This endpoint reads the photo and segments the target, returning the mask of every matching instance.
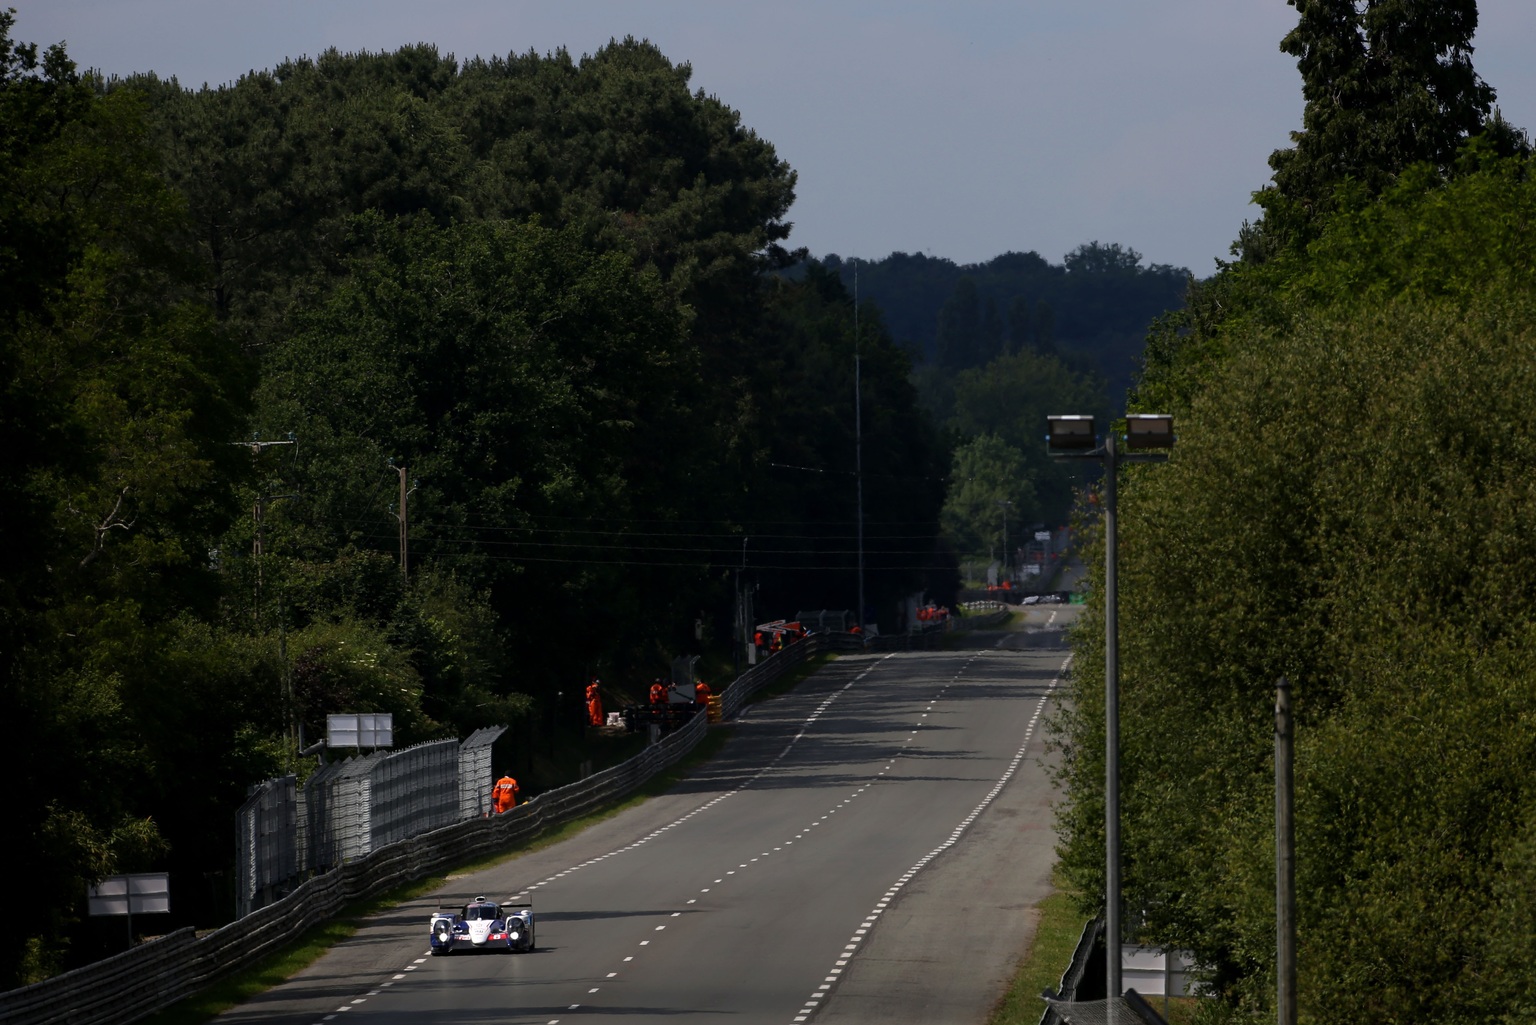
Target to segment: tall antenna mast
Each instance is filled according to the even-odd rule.
[[[864,636],[865,600],[864,585],[864,530],[862,488],[862,426],[861,403],[861,347],[859,323],[858,261],[854,259],[855,406],[855,441],[856,463],[858,568],[858,604],[855,621],[859,628],[861,640]]]

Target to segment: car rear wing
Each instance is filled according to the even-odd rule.
[[[532,894],[519,894],[513,899],[500,902],[499,906],[504,909],[509,908],[533,908]]]

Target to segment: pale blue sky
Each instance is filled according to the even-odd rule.
[[[45,44],[63,40],[79,65],[117,74],[151,70],[190,85],[233,81],[246,71],[329,48],[381,50],[425,40],[462,58],[565,47],[578,56],[626,34],[653,40],[673,61],[692,64],[695,84],[734,107],[800,173],[790,242],[824,254],[878,258],[898,249],[976,263],[1008,250],[1035,250],[1053,262],[1084,241],[1119,242],[1155,261],[1209,273],[1252,210],[1248,196],[1268,179],[1267,157],[1300,122],[1300,81],[1292,61],[1277,49],[1295,14],[1283,0],[789,0],[749,4],[725,0],[240,0],[0,0],[18,10],[17,38]],[[1483,0],[1474,62],[1512,123],[1536,130],[1536,1]]]

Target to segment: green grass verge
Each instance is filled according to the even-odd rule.
[[[651,778],[633,792],[581,818],[550,829],[494,855],[453,867],[449,872],[409,883],[373,898],[347,906],[333,919],[309,930],[286,947],[254,965],[220,980],[200,993],[144,1020],[144,1025],[198,1025],[283,982],[319,959],[330,948],[354,935],[365,918],[439,889],[451,878],[488,869],[521,855],[548,848],[669,790],[689,772],[715,757],[733,730],[728,725],[711,728],[690,753],[671,768]]]
[[[217,982],[203,991],[143,1020],[146,1025],[198,1025],[283,982],[318,959],[327,949],[355,934],[362,920],[371,915],[430,892],[445,883],[444,877],[438,876],[413,882],[370,899],[347,906],[335,918],[310,929],[289,945],[265,959]]]
[[[1056,889],[1036,906],[1040,916],[1028,953],[1018,968],[1008,991],[993,1012],[987,1025],[1037,1025],[1045,1009],[1040,993],[1046,989],[1055,990],[1070,962],[1084,925],[1084,919],[1067,892],[1061,888],[1059,875]]]

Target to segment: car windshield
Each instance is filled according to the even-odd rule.
[[[492,920],[498,917],[496,905],[470,905],[466,907],[465,920]]]

